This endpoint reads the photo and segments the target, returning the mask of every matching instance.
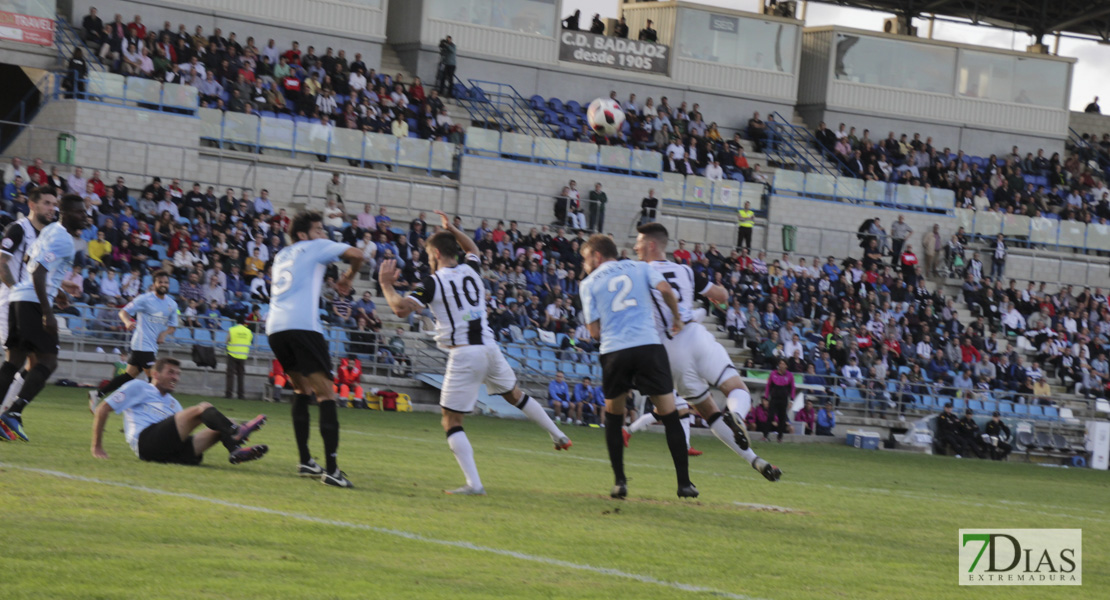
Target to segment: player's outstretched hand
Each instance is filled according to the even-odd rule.
[[[684,324],[680,319],[674,319],[672,327],[672,333],[676,335],[682,331]]]
[[[352,292],[351,277],[347,277],[352,274],[349,271],[347,274],[336,281],[335,286],[336,291],[341,295],[346,295]]]
[[[396,260],[392,259],[382,261],[379,271],[379,284],[385,286],[393,286],[400,276],[400,272],[396,265]]]
[[[56,318],[53,313],[51,313],[43,316],[43,326],[46,333],[53,335],[57,333],[57,322]]]
[[[451,228],[451,224],[450,219],[446,213],[440,210],[436,210],[435,212],[441,219],[441,226],[444,230],[448,230]]]
[[[91,450],[93,457],[99,459],[103,459],[105,460],[109,458],[108,454],[104,451],[102,447],[98,446],[94,446]]]

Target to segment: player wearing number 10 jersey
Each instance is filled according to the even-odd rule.
[[[478,399],[479,388],[484,383],[489,393],[499,395],[520,409],[526,416],[549,434],[557,450],[569,449],[571,442],[557,427],[540,404],[519,389],[515,375],[501,352],[487,323],[485,289],[479,273],[480,263],[477,246],[469,236],[451,225],[446,213],[437,210],[442,222],[442,230],[428,238],[426,247],[433,274],[424,280],[422,290],[406,297],[400,296],[393,286],[400,275],[393,260],[383,261],[379,274],[379,282],[388,304],[398,317],[405,318],[412,312],[429,308],[436,318],[436,343],[449,353],[441,395],[442,421],[448,444],[466,478],[466,485],[446,493],[461,495],[484,495],[485,491],[476,468],[471,445],[462,427],[463,417],[474,409]],[[458,257],[465,253],[465,260],[460,263]]]
[[[296,215],[289,230],[294,243],[275,255],[272,271],[271,308],[266,322],[266,331],[275,356],[292,381],[295,393],[292,408],[292,417],[296,442],[300,456],[299,475],[307,477],[320,477],[321,483],[344,488],[354,487],[338,468],[336,456],[339,438],[339,425],[332,381],[332,365],[327,343],[323,336],[318,309],[327,266],[341,259],[349,263],[350,269],[335,283],[337,291],[346,294],[363,261],[363,251],[328,239],[319,212],[307,212]],[[313,401],[313,392],[319,408],[319,426],[325,449],[326,471],[312,459],[308,446],[310,423],[308,407]]]

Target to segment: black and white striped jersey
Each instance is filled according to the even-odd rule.
[[[9,268],[14,278],[17,283],[23,280],[27,273],[25,262],[26,252],[38,236],[38,232],[29,218],[25,217],[9,224],[0,240],[0,253],[10,255]],[[0,301],[6,301],[10,288],[0,282]]]
[[[439,346],[445,348],[470,345],[495,345],[495,339],[486,319],[486,290],[479,274],[480,260],[477,255],[468,254],[463,262],[453,267],[442,268],[423,280],[423,288],[408,296],[432,311],[436,322],[435,338]]]
[[[687,265],[665,261],[651,261],[647,263],[666,280],[676,295],[680,316],[685,324],[694,319],[693,310],[693,303],[695,295],[705,295],[713,284],[705,277],[696,273]],[[663,300],[661,292],[653,288],[652,292],[654,302],[656,306],[656,323],[669,338],[673,316]]]

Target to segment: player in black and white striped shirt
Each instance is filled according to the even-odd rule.
[[[39,188],[31,191],[28,200],[29,214],[8,225],[0,239],[0,342],[6,346],[9,327],[9,296],[11,289],[27,275],[25,260],[26,253],[42,229],[55,220],[57,205],[57,197],[51,188]],[[16,376],[6,396],[0,404],[0,412],[6,409],[17,397],[22,387],[25,370],[21,370]]]
[[[448,443],[466,478],[466,485],[447,493],[465,495],[484,495],[485,491],[478,474],[471,445],[462,427],[463,417],[476,406],[480,386],[485,383],[488,393],[500,395],[548,433],[558,450],[568,449],[572,444],[548,416],[543,406],[520,390],[514,373],[501,352],[486,319],[486,290],[479,274],[480,264],[477,246],[469,236],[453,226],[445,212],[435,211],[441,217],[442,229],[428,239],[426,247],[433,274],[426,278],[420,291],[405,297],[399,295],[393,285],[401,275],[394,260],[383,261],[379,273],[379,282],[389,306],[400,319],[426,308],[431,309],[436,321],[435,340],[449,354],[441,393],[442,421]],[[460,263],[457,258],[464,253],[466,259]]]
[[[638,228],[639,233],[634,249],[640,259],[646,262],[668,282],[678,297],[678,307],[684,326],[678,334],[670,335],[673,317],[670,311],[659,309],[660,300],[656,298],[656,319],[669,359],[673,379],[679,395],[695,407],[706,421],[715,436],[770,481],[778,481],[782,471],[753,453],[743,422],[751,406],[750,394],[725,349],[701,323],[693,307],[694,296],[703,296],[720,307],[727,299],[727,292],[687,266],[666,261],[667,229],[659,223],[649,223]],[[720,389],[727,397],[727,413],[722,413],[711,396],[711,388]],[[648,412],[629,428],[640,427],[655,418]]]

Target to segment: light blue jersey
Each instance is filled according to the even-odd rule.
[[[131,340],[131,351],[157,352],[157,340],[159,335],[168,328],[178,326],[178,305],[168,295],[161,299],[153,292],[147,292],[135,298],[122,309],[137,321]]]
[[[324,239],[298,242],[281,250],[275,257],[272,272],[271,303],[266,325],[267,335],[290,330],[308,330],[322,333],[319,312],[319,304],[326,267],[340,258],[351,246]]]
[[[662,343],[655,325],[651,292],[664,278],[647,264],[629,260],[606,262],[593,271],[580,285],[580,294],[585,322],[589,324],[600,320],[601,338],[600,354],[606,354],[622,349]]]
[[[27,274],[13,289],[10,296],[10,302],[29,302],[40,303],[34,288],[33,275],[40,268],[47,268],[46,287],[47,298],[52,304],[65,277],[69,274],[74,260],[75,248],[73,238],[59,221],[45,227],[31,246],[26,257],[27,265]]]
[[[182,407],[174,397],[168,394],[162,395],[155,386],[145,381],[132,380],[107,397],[104,401],[118,414],[123,414],[125,423],[124,431],[126,440],[137,456],[139,436],[143,430],[168,418],[181,411]]]

